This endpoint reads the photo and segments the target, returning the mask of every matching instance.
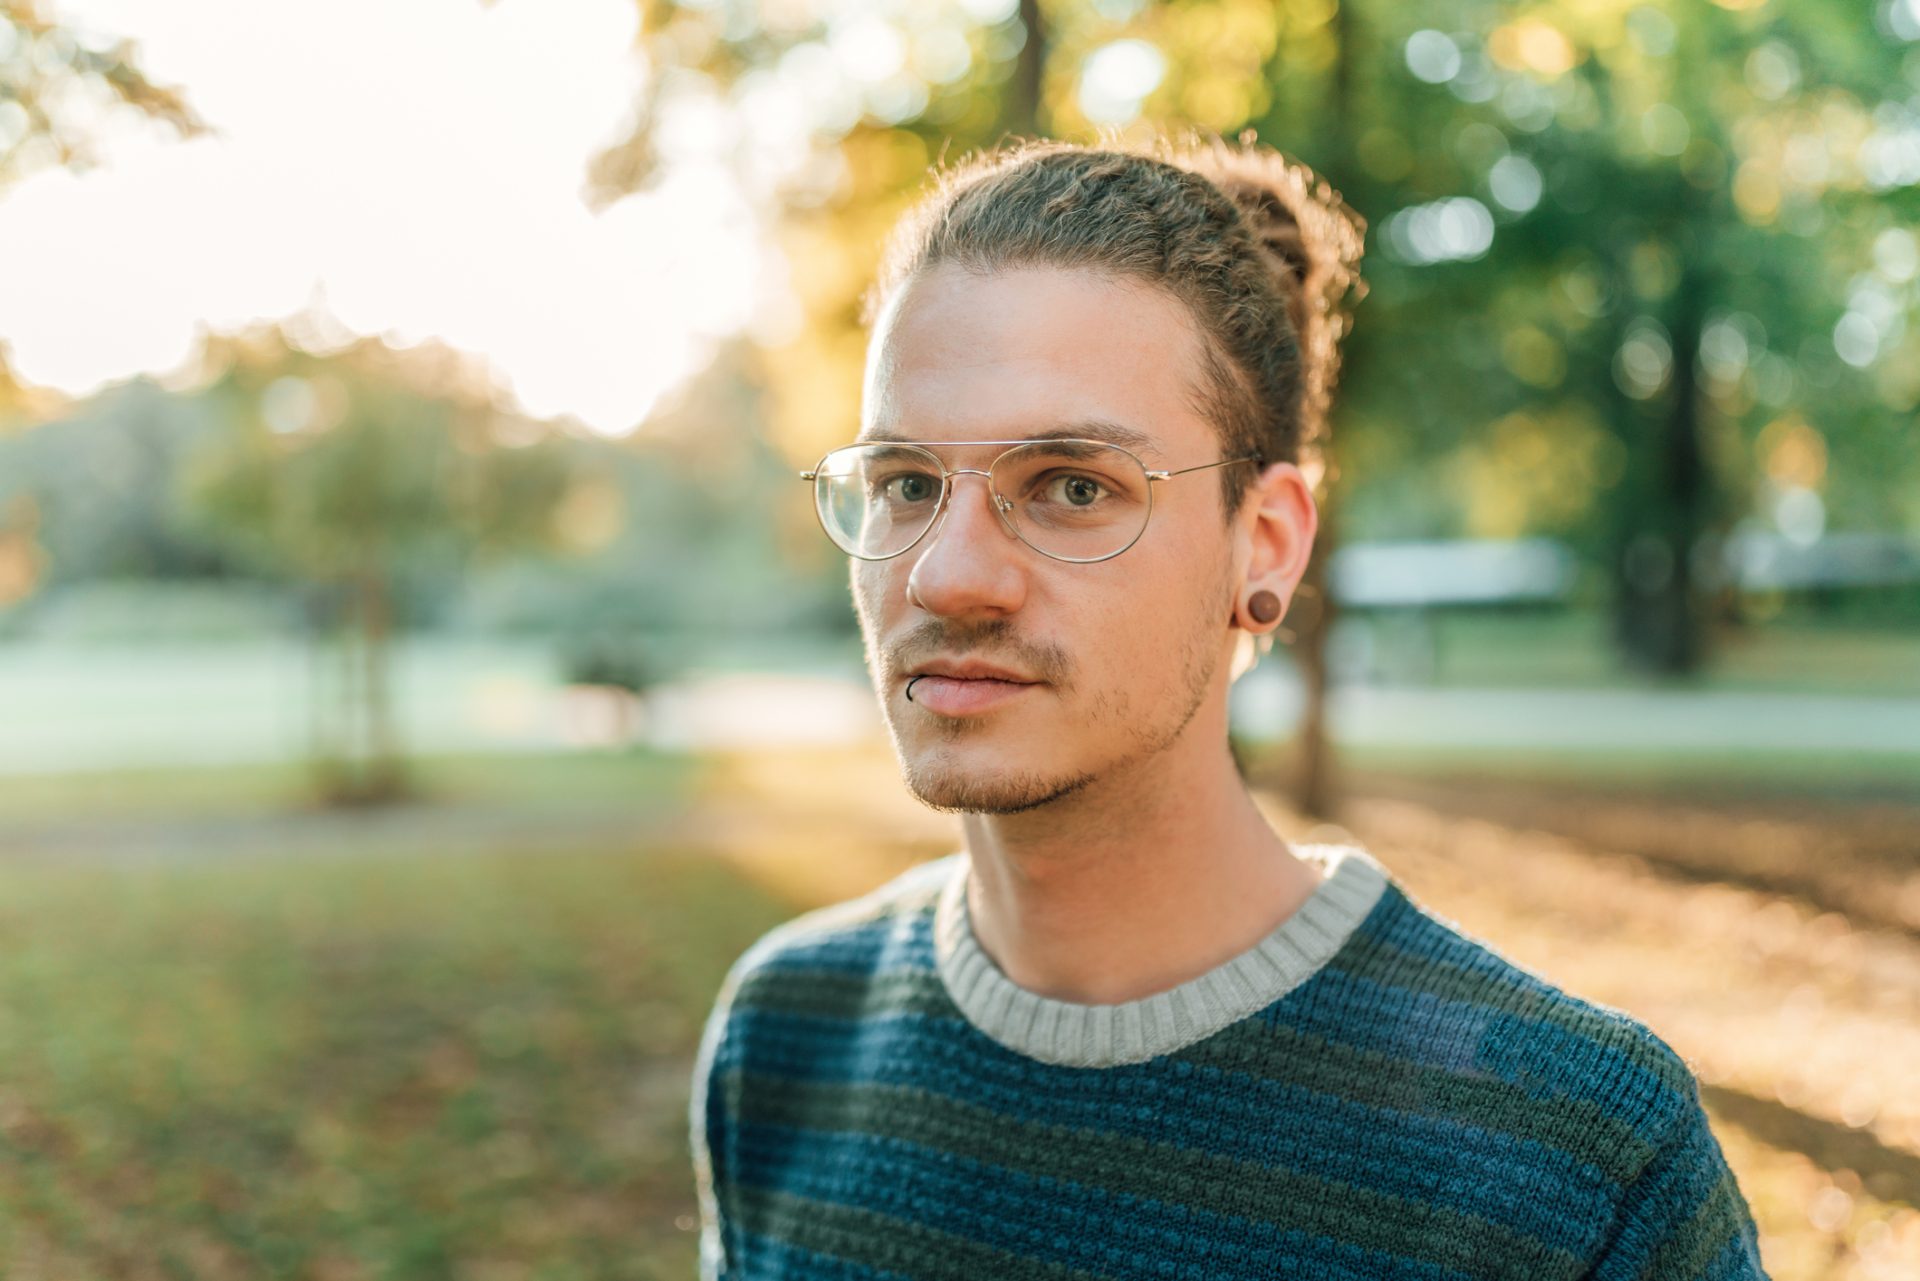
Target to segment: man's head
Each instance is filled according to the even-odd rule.
[[[1331,303],[1355,281],[1359,222],[1305,171],[1270,152],[1215,144],[1158,157],[1056,144],[1030,144],[963,165],[902,223],[866,307],[871,331],[861,436],[968,444],[934,446],[946,468],[987,469],[1004,446],[970,443],[1019,439],[1065,428],[1094,437],[1112,426],[1130,432],[1148,469],[1172,471],[1254,454],[1265,460],[1155,481],[1146,531],[1120,556],[1084,564],[1051,559],[1015,537],[992,502],[983,475],[955,475],[939,523],[903,555],[853,563],[853,587],[871,671],[912,791],[937,809],[1018,813],[1111,778],[1185,741],[1222,747],[1235,648],[1279,621],[1252,617],[1247,601],[1261,590],[1287,602],[1305,569],[1317,518],[1299,458],[1323,416],[1338,322]],[[991,665],[1025,684],[962,683],[921,669],[969,663]]]

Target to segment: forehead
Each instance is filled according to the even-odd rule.
[[[913,279],[880,314],[869,349],[862,403],[862,439],[969,441],[1070,434],[1113,439],[1154,462],[1200,456],[1215,436],[1193,403],[1200,376],[1200,336],[1184,304],[1162,289],[1076,270],[1022,268],[981,275],[945,265]]]

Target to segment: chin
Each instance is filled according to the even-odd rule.
[[[925,806],[943,812],[1008,815],[1039,808],[1079,790],[1094,779],[1091,774],[1034,771],[1007,765],[1002,761],[976,763],[967,759],[969,753],[931,752],[903,755],[905,781],[911,793]]]

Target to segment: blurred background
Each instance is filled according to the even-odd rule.
[[[1429,906],[1537,973],[1645,1020],[1694,1065],[1778,1279],[1920,1276],[1920,1],[846,0],[310,1],[0,0],[0,1159],[0,1269],[8,1278],[587,1278],[692,1276],[696,1220],[684,1118],[694,1044],[726,965],[770,925],[958,846],[958,826],[906,796],[864,675],[845,571],[794,473],[857,432],[863,336],[854,317],[882,235],[936,163],[1008,136],[1191,125],[1257,136],[1319,168],[1371,224],[1314,569],[1276,650],[1235,688],[1235,745],[1263,806],[1290,839],[1360,838]]]

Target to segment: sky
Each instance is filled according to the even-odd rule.
[[[78,27],[132,38],[149,79],[178,87],[220,136],[185,143],[145,121],[111,132],[102,167],[84,175],[42,171],[0,197],[0,245],[7,246],[0,333],[20,378],[78,396],[139,373],[167,374],[190,364],[200,325],[221,331],[321,304],[351,330],[407,344],[432,336],[490,359],[505,390],[536,417],[571,416],[607,435],[631,431],[661,395],[703,364],[714,339],[748,325],[782,276],[753,210],[719,166],[682,146],[665,185],[592,215],[580,196],[589,156],[621,134],[647,70],[634,45],[638,13],[632,0],[502,0],[489,8],[473,0],[59,0],[52,14]]]

